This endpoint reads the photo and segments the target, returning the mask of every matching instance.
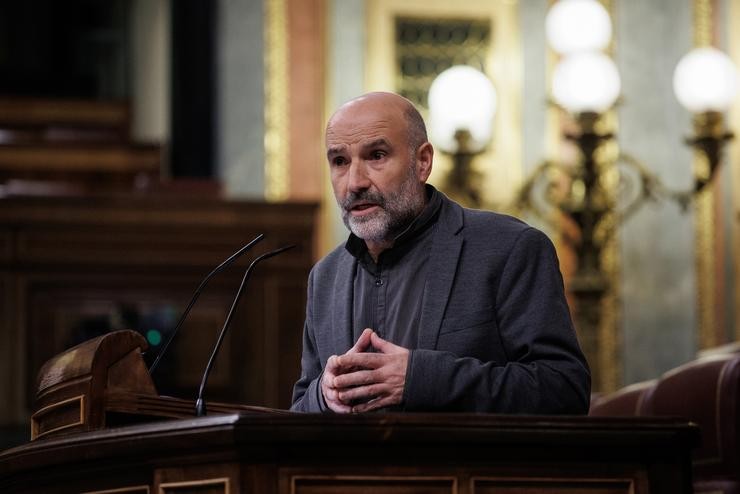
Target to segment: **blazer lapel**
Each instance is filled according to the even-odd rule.
[[[418,348],[425,349],[435,349],[442,321],[456,273],[457,266],[463,243],[463,236],[460,232],[463,226],[462,213],[462,208],[443,197],[443,204],[434,238],[429,260],[428,275],[422,303]]]
[[[346,352],[353,345],[352,336],[352,314],[354,283],[354,273],[357,261],[347,253],[344,254],[351,259],[339,261],[334,282],[332,297],[332,332],[334,353],[338,355]]]

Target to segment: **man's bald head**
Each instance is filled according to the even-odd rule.
[[[350,111],[395,111],[405,119],[409,149],[412,155],[428,140],[425,123],[421,115],[412,103],[407,99],[394,93],[386,92],[371,92],[350,100],[341,106],[330,118],[327,125],[327,133],[329,132],[334,121],[342,117],[343,112]]]

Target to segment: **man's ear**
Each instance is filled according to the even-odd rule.
[[[431,143],[427,141],[418,148],[416,152],[416,162],[417,172],[420,182],[426,183],[431,173],[432,169],[434,149]]]

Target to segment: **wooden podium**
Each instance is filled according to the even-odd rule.
[[[691,493],[691,449],[698,441],[698,427],[677,419],[506,416],[482,414],[394,414],[372,413],[363,415],[299,414],[256,407],[209,404],[209,417],[192,418],[193,402],[158,396],[138,353],[146,342],[133,332],[116,332],[88,342],[51,359],[40,372],[36,412],[33,417],[33,442],[0,453],[0,492],[57,493],[185,493],[396,494],[407,493],[548,494]]]

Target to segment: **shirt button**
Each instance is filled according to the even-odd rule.
[[[383,280],[379,278],[377,278],[375,282],[375,284],[378,288],[379,287],[383,285]]]

